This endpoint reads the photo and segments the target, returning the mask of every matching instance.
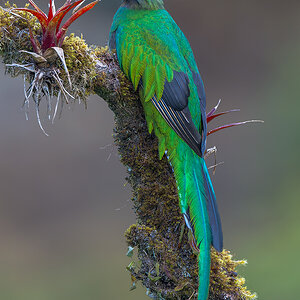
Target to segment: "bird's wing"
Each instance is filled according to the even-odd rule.
[[[207,127],[206,112],[206,97],[203,82],[199,72],[194,72],[193,70],[192,74],[193,76],[193,80],[197,88],[198,96],[200,101],[201,117],[201,123],[202,127],[201,130],[203,133],[202,132],[201,152],[204,153],[206,148]]]
[[[186,71],[189,67],[183,56],[178,61],[178,55],[180,55],[180,51],[177,47],[176,42],[169,36],[169,40],[167,43],[156,36],[156,40],[153,42],[152,35],[148,35],[137,26],[132,30],[137,32],[130,32],[130,34],[121,28],[118,28],[115,33],[111,33],[110,44],[116,47],[119,62],[122,70],[130,78],[136,90],[140,86],[142,87],[143,97],[146,102],[151,100],[154,105],[171,128],[200,156],[204,153],[200,151],[202,138],[201,134],[194,124],[188,105],[188,99],[190,95],[190,80]],[[180,70],[184,63],[186,66],[185,70]]]
[[[193,121],[191,115],[188,105],[188,100],[190,93],[188,85],[188,76],[184,73],[174,72],[174,79],[170,82],[166,81],[164,86],[164,90],[162,96],[160,100],[154,95],[152,102],[165,120],[173,130],[177,133],[180,138],[186,142],[195,153],[201,156],[201,138],[202,138]]]

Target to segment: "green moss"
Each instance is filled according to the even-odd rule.
[[[75,98],[80,99],[85,101],[90,94],[94,93],[94,84],[96,80],[96,61],[95,52],[90,48],[88,46],[82,36],[80,37],[71,34],[65,38],[65,39],[62,47],[64,51],[66,63],[68,69],[71,77],[71,81],[73,86],[72,90],[72,94]],[[67,83],[67,77],[64,72],[62,78]]]
[[[11,8],[16,8],[16,5],[11,5],[7,1],[4,8],[0,8],[0,47],[1,51],[4,55],[3,57],[5,63],[10,63],[15,62],[22,63],[24,56],[18,52],[22,49],[32,51],[32,46],[29,37],[29,27],[32,31],[37,36],[41,34],[39,25],[36,21],[36,18],[28,13],[24,12],[11,12]],[[27,3],[26,7],[29,5]],[[19,15],[20,17],[15,16]]]

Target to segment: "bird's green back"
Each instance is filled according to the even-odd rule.
[[[160,99],[163,92],[165,80],[169,82],[173,81],[173,71],[182,72],[187,74],[190,82],[189,86],[191,93],[191,97],[197,97],[197,90],[193,80],[192,72],[198,72],[197,66],[189,43],[184,35],[173,19],[166,10],[144,10],[134,11],[125,7],[121,7],[115,16],[111,31],[111,35],[117,30],[116,34],[118,59],[122,70],[132,81],[136,90],[141,81],[143,85],[143,99],[147,102],[156,94],[156,98]],[[193,119],[197,128],[199,128],[201,118],[199,100],[195,101],[191,100],[189,104]]]

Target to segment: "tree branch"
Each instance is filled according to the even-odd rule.
[[[19,50],[33,51],[29,36],[29,27],[38,40],[41,35],[41,30],[33,16],[19,11],[18,16],[11,12],[9,4],[5,9],[0,7],[0,54],[3,58],[4,63],[12,65],[6,69],[11,76],[23,75],[31,88],[38,72],[42,71],[44,76],[38,85],[32,88],[32,96],[37,108],[41,100],[52,101],[53,95],[60,96],[62,88],[53,74],[55,69],[63,86],[74,98],[85,101],[90,94],[96,93],[107,102],[115,117],[114,139],[119,151],[121,162],[128,168],[128,175],[127,180],[132,187],[133,195],[132,199],[137,219],[137,224],[133,225],[126,231],[125,235],[129,248],[128,255],[133,261],[127,268],[131,276],[134,289],[136,281],[141,281],[146,288],[149,296],[156,299],[196,299],[198,280],[198,268],[197,257],[192,251],[187,240],[187,230],[184,226],[184,222],[179,209],[176,184],[172,170],[166,158],[159,160],[158,153],[158,143],[156,137],[148,133],[143,111],[138,95],[134,90],[131,84],[120,70],[117,61],[115,53],[111,53],[107,47],[101,48],[88,46],[83,39],[72,35],[66,37],[62,47],[66,58],[66,64],[69,71],[72,87],[68,84],[68,76],[59,60],[40,66],[29,55]],[[211,250],[212,260],[210,294],[210,299],[237,299],[244,300],[256,298],[244,286],[245,280],[237,275],[236,266],[245,265],[246,261],[233,261],[229,251],[224,250],[221,254]],[[48,87],[49,95],[44,90],[44,86]],[[68,102],[68,96],[61,101]],[[26,97],[26,102],[31,101]]]

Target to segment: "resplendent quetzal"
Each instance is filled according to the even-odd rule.
[[[189,42],[170,15],[164,8],[163,0],[125,0],[115,15],[110,34],[110,49],[116,49],[119,63],[122,70],[139,92],[150,134],[153,130],[159,141],[159,153],[160,159],[166,154],[173,169],[178,188],[179,205],[187,226],[190,230],[199,252],[198,258],[199,264],[199,280],[198,299],[206,300],[208,296],[210,271],[210,252],[211,244],[218,252],[223,250],[223,240],[221,224],[213,188],[203,156],[206,148],[207,125],[206,116],[206,101],[204,87]]]

